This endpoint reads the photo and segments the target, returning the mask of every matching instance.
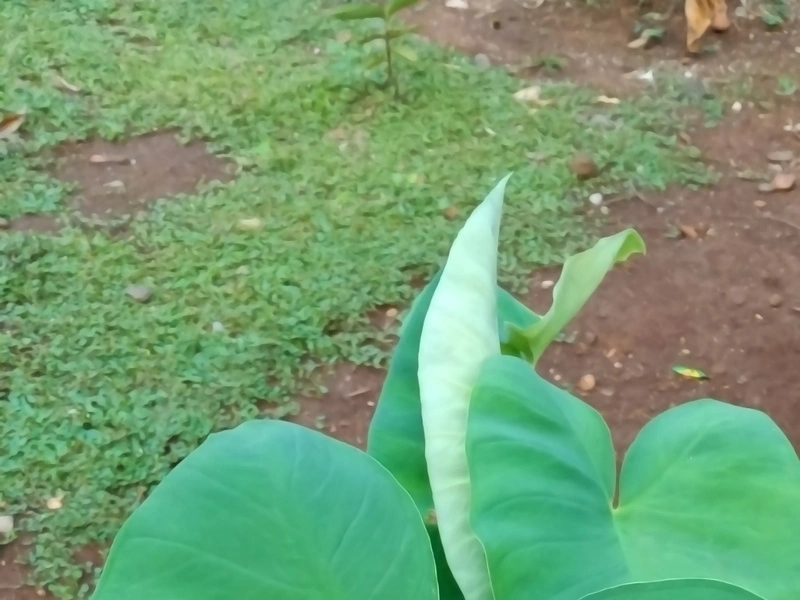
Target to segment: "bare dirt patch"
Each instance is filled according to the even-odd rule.
[[[676,190],[610,205],[609,233],[632,225],[642,234],[649,248],[646,255],[614,269],[568,331],[571,342],[554,344],[539,365],[539,373],[576,393],[576,384],[583,375],[590,374],[597,380],[594,390],[579,395],[602,412],[613,432],[618,451],[623,452],[648,420],[672,406],[694,399],[710,397],[766,411],[800,449],[800,385],[794,368],[800,356],[800,191],[760,194],[754,182],[740,180],[736,170],[728,167],[717,185],[697,191]],[[349,366],[329,375],[330,392],[324,399],[303,399],[300,422],[362,447],[385,373]],[[782,128],[784,113],[770,115],[742,114],[736,123],[747,126],[748,142],[733,153],[727,151],[732,141],[723,129],[697,133],[697,142],[708,154],[710,160],[722,168],[734,160],[737,165],[770,172],[765,156],[776,149],[792,148],[800,155],[800,141]],[[532,278],[531,292],[523,301],[536,311],[545,312],[552,291],[543,289],[542,282],[558,278],[558,269],[538,271]],[[671,369],[678,365],[701,369],[710,377],[706,381],[683,378]],[[677,237],[681,227],[689,233]]]
[[[794,368],[800,354],[800,190],[760,194],[753,176],[767,180],[780,170],[800,177],[800,159],[770,163],[768,155],[778,150],[800,158],[800,136],[788,126],[800,122],[797,101],[776,96],[770,87],[767,102],[744,102],[741,112],[729,115],[718,128],[688,127],[685,133],[722,177],[716,185],[696,191],[678,189],[633,200],[609,203],[608,232],[631,226],[640,231],[648,246],[648,253],[613,271],[570,329],[574,342],[554,344],[539,366],[541,374],[573,391],[582,375],[593,374],[597,386],[582,397],[602,412],[610,425],[619,451],[624,451],[646,422],[670,407],[692,399],[712,397],[768,412],[800,449],[800,386]],[[626,86],[625,72],[671,61],[684,68],[683,19],[677,15],[668,24],[666,41],[651,50],[633,52],[625,47],[639,10],[628,0],[605,3],[599,7],[570,6],[548,1],[536,9],[508,0],[495,1],[489,8],[471,0],[469,10],[449,9],[441,1],[425,3],[412,19],[433,40],[471,54],[485,53],[495,62],[522,63],[532,57],[557,54],[568,59],[563,76],[618,93]],[[699,74],[738,77],[751,72],[764,82],[784,74],[800,75],[795,26],[769,34],[758,20],[735,18],[732,30],[724,36],[709,36],[708,43],[720,42],[720,51],[691,62]],[[314,406],[301,402],[310,415],[322,404],[339,420],[368,424],[374,407],[330,396]],[[546,310],[550,295],[540,282],[558,277],[557,269],[534,274],[530,293],[523,301],[537,311]],[[362,375],[358,368],[347,375],[352,390],[367,382],[371,389],[379,386],[377,373]],[[672,371],[677,364],[701,369],[711,377],[703,382],[684,378]],[[349,431],[337,430],[342,439],[355,442]]]
[[[89,217],[110,218],[135,214],[151,201],[195,192],[199,186],[212,181],[226,182],[233,179],[226,162],[209,153],[203,143],[196,141],[183,146],[172,132],[160,132],[134,138],[123,143],[113,143],[100,140],[65,145],[59,148],[55,175],[63,181],[76,183],[80,186],[75,198],[75,204],[82,214]]]
[[[633,29],[637,21],[650,12],[667,13],[669,0],[638,3],[633,0],[608,0],[589,7],[583,2],[548,0],[542,2],[511,0],[467,0],[468,9],[447,8],[442,0],[424,2],[408,19],[418,27],[421,34],[435,42],[470,55],[485,54],[494,64],[535,65],[542,59],[559,58],[560,71],[546,75],[588,83],[607,93],[618,95],[641,88],[641,84],[628,76],[636,71],[664,67],[691,71],[728,83],[736,79],[755,78],[754,86],[764,85],[773,91],[776,77],[800,74],[800,53],[795,49],[800,45],[797,24],[773,31],[766,31],[762,22],[753,14],[737,18],[733,13],[738,4],[731,1],[729,11],[733,24],[729,31],[720,35],[709,33],[704,39],[708,52],[692,59],[685,53],[685,21],[680,5],[666,22],[658,24],[667,30],[663,41],[646,50],[630,50],[626,44],[634,38]],[[541,73],[533,68],[520,74],[535,75]]]
[[[38,600],[49,597],[44,592],[24,585],[27,577],[27,570],[19,563],[20,557],[28,551],[24,544],[19,540],[11,544],[5,545],[0,542],[0,600]]]
[[[212,181],[227,182],[233,179],[231,164],[209,153],[204,142],[192,142],[186,145],[181,144],[173,132],[158,132],[133,138],[122,143],[114,143],[102,140],[64,144],[56,150],[53,175],[62,181],[77,184],[78,188],[70,202],[70,208],[84,218],[106,221],[139,214],[153,201],[194,193],[201,186]],[[49,233],[59,229],[59,222],[54,218],[43,215],[28,215],[11,222],[11,230]]]
[[[329,390],[323,397],[298,398],[299,413],[287,420],[315,429],[363,449],[366,445],[368,428],[385,378],[385,373],[378,369],[348,364],[344,364],[331,368],[321,379],[321,383]]]

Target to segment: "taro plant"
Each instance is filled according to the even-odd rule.
[[[711,400],[692,401],[660,414],[644,428],[627,453],[618,477],[610,432],[600,415],[585,403],[541,378],[533,368],[551,341],[578,312],[614,264],[644,250],[642,239],[632,229],[607,238],[566,261],[547,314],[535,315],[496,285],[497,244],[505,183],[504,179],[472,214],[454,242],[444,267],[416,300],[404,325],[371,428],[367,454],[301,426],[275,421],[253,421],[211,437],[171,472],[129,519],[114,542],[94,600],[215,600],[223,598],[301,600],[795,600],[800,597],[800,465],[790,442],[764,413]]]
[[[382,53],[377,55],[377,59],[370,61],[372,67],[382,63],[386,66],[386,84],[393,88],[395,99],[399,98],[400,93],[394,58],[397,55],[412,62],[417,60],[416,54],[410,47],[401,45],[398,40],[413,32],[413,28],[401,26],[396,23],[396,17],[404,10],[418,3],[420,0],[387,0],[383,3],[349,4],[334,10],[332,14],[336,18],[343,21],[359,21],[376,20],[380,22],[380,29],[363,37],[358,40],[364,47],[376,43],[381,45]]]

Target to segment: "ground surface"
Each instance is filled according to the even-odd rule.
[[[541,372],[573,389],[584,374],[595,376],[596,389],[580,395],[602,412],[612,428],[619,451],[623,452],[646,422],[665,409],[691,399],[712,397],[767,411],[800,448],[800,400],[793,370],[800,348],[800,191],[760,193],[755,182],[769,180],[776,171],[800,175],[800,132],[800,106],[796,96],[780,95],[780,81],[800,81],[800,39],[796,25],[774,33],[764,33],[759,20],[738,18],[730,35],[708,38],[721,46],[718,52],[695,61],[684,58],[681,19],[669,23],[667,42],[644,52],[632,52],[624,45],[638,9],[624,2],[598,7],[565,7],[549,2],[533,9],[516,2],[472,2],[469,9],[451,9],[440,3],[426,3],[412,18],[430,38],[472,54],[483,53],[496,60],[523,65],[544,54],[565,59],[557,76],[587,82],[610,93],[634,93],[629,74],[654,69],[656,80],[688,71],[709,85],[724,83],[719,93],[729,105],[737,101],[745,105],[741,112],[729,111],[719,127],[708,128],[689,122],[683,129],[681,137],[702,149],[704,160],[721,176],[716,184],[695,191],[673,187],[665,193],[645,193],[635,197],[611,198],[606,228],[610,233],[632,225],[644,236],[649,252],[612,272],[568,332],[569,342],[553,345],[542,362]],[[362,444],[380,391],[380,381],[373,370],[349,368],[335,380],[327,400],[304,403],[303,424],[326,423],[325,429],[341,439]],[[530,293],[522,297],[535,311],[546,311],[551,294],[541,284],[558,278],[558,269],[544,269],[534,274]],[[710,378],[705,381],[685,379],[672,372],[673,365],[702,369]],[[769,153],[789,150],[795,157],[783,164],[768,161]],[[594,30],[584,28],[586,18],[599,25]]]
[[[26,23],[19,53],[40,57],[40,65],[3,56],[20,86],[0,92],[3,110],[33,109],[23,131],[25,149],[0,157],[0,212],[12,231],[0,235],[1,330],[10,350],[0,350],[0,508],[22,516],[18,542],[0,546],[0,600],[40,598],[36,588],[21,587],[30,571],[14,560],[31,561],[37,581],[63,597],[75,596],[101,558],[85,545],[108,542],[131,507],[209,432],[258,414],[290,418],[363,446],[400,310],[438,263],[463,216],[506,170],[514,169],[503,241],[505,282],[520,291],[532,270],[589,243],[585,222],[613,230],[633,224],[644,236],[649,254],[613,272],[573,326],[574,340],[551,347],[542,367],[554,380],[570,385],[587,372],[598,380],[586,399],[604,413],[622,450],[650,417],[675,403],[707,395],[765,409],[800,443],[794,361],[800,344],[800,211],[797,191],[760,195],[752,178],[773,176],[766,154],[778,150],[800,153],[800,138],[784,128],[800,120],[793,82],[800,82],[797,26],[767,34],[758,21],[740,17],[728,35],[708,38],[719,50],[687,65],[683,61],[681,19],[670,20],[663,44],[642,52],[626,49],[637,8],[621,0],[596,7],[500,3],[455,9],[431,1],[410,17],[435,42],[519,66],[554,103],[529,110],[510,98],[526,84],[476,62],[420,45],[421,63],[404,69],[407,102],[396,106],[362,82],[359,52],[343,42],[352,32],[311,19],[317,7],[299,1],[265,17],[261,3],[242,1],[223,14],[209,1],[182,8],[153,2],[87,2],[79,19],[65,3],[29,13],[23,3],[10,3],[6,22]],[[578,185],[566,165],[579,149],[606,167],[600,177]],[[548,305],[542,282],[557,277],[557,268],[536,271],[526,300],[537,310]],[[722,179],[694,192],[686,186],[707,179],[690,157],[695,144]],[[676,363],[703,369],[712,377],[707,383],[681,379],[670,370]],[[199,143],[178,145],[170,127],[189,137],[209,139],[216,159]],[[592,192],[603,192],[608,218],[585,201]],[[53,88],[52,74],[83,89],[78,93]],[[265,37],[258,21],[268,16],[281,34]],[[311,374],[328,392],[297,384]],[[623,99],[619,106],[597,101],[600,94]],[[654,85],[640,78],[653,68]],[[64,37],[46,37],[56,25]]]

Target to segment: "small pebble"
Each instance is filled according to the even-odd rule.
[[[257,218],[247,218],[245,219],[240,219],[238,222],[238,229],[245,231],[255,231],[260,229],[263,227],[263,223],[261,219]]]
[[[125,289],[125,293],[134,300],[141,303],[147,303],[151,299],[153,292],[151,288],[145,285],[130,285]]]
[[[62,508],[62,497],[54,497],[47,500],[46,505],[48,509],[53,510],[58,510]]]
[[[594,193],[589,196],[589,200],[592,205],[599,206],[603,201],[603,195],[600,193]]]
[[[776,308],[780,307],[783,303],[783,299],[781,295],[779,294],[774,294],[770,296],[769,301],[770,305],[774,308]]]
[[[398,310],[395,308],[389,308],[386,312],[386,316],[389,318],[396,318],[398,315]]]
[[[448,206],[443,212],[444,217],[448,220],[454,220],[458,218],[459,212],[457,208],[453,206]]]
[[[570,164],[570,169],[572,172],[578,179],[583,180],[589,179],[595,177],[600,174],[600,169],[592,157],[588,153],[582,152],[578,152],[573,158]]]
[[[614,365],[615,368],[620,369],[624,366],[623,365],[621,362],[615,362]]]
[[[599,209],[600,213],[604,215],[608,215],[610,211],[609,207],[607,206],[601,206]]]
[[[767,203],[765,201],[761,200],[758,200],[754,201],[754,206],[756,206],[758,208],[763,208],[765,207]]]
[[[794,152],[790,150],[779,150],[768,153],[767,157],[770,162],[776,162],[780,163],[787,162],[791,162],[794,158]]]
[[[476,66],[482,69],[490,68],[491,62],[489,58],[486,54],[480,53],[474,56],[474,61]]]
[[[737,113],[741,111],[743,107],[741,102],[737,101],[733,103],[731,107],[732,111]]]
[[[595,377],[591,374],[586,374],[581,377],[577,383],[577,386],[581,391],[588,392],[592,391],[596,385],[596,381]]]
[[[600,393],[604,396],[608,397],[612,397],[614,395],[614,391],[611,389],[605,388],[600,390]]]
[[[7,535],[12,533],[14,526],[14,521],[12,516],[8,515],[0,515],[0,535]]]
[[[104,184],[104,188],[105,187],[115,192],[121,193],[125,191],[125,185],[123,181],[119,180],[114,180]]]
[[[555,284],[556,283],[552,280],[546,280],[541,282],[541,288],[546,290],[552,288]]]
[[[225,327],[224,327],[223,323],[222,323],[218,321],[214,321],[213,323],[212,321],[211,329],[212,333],[221,333],[225,331]]]

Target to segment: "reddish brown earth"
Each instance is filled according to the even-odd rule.
[[[759,19],[734,18],[731,30],[723,35],[708,34],[706,44],[719,50],[688,60],[684,51],[684,22],[679,10],[669,22],[664,43],[645,51],[626,48],[637,15],[660,8],[622,0],[593,7],[549,1],[534,9],[537,2],[468,0],[469,10],[446,8],[443,1],[424,3],[411,19],[428,38],[469,54],[485,53],[493,62],[521,65],[554,55],[565,60],[559,75],[617,96],[636,92],[642,85],[627,76],[631,72],[673,67],[751,94],[742,98],[743,109],[713,129],[687,128],[683,136],[704,151],[705,159],[723,176],[716,185],[697,191],[674,189],[665,193],[609,204],[608,232],[634,226],[645,239],[649,252],[614,270],[568,331],[576,340],[552,346],[538,368],[543,375],[574,390],[583,374],[593,375],[597,386],[581,397],[601,411],[611,427],[619,450],[623,452],[646,422],[669,407],[695,398],[712,397],[767,411],[800,448],[800,382],[792,369],[800,359],[800,191],[760,194],[755,183],[739,176],[751,171],[769,178],[779,167],[800,177],[800,160],[769,166],[767,153],[788,149],[800,158],[800,133],[784,130],[787,125],[800,122],[800,102],[774,94],[777,77],[800,75],[800,37],[796,24],[775,32],[766,32]],[[315,423],[336,437],[362,446],[380,389],[373,370],[349,367],[346,375],[323,400],[304,401],[301,423]],[[539,312],[547,309],[550,293],[540,283],[557,278],[558,269],[535,273],[526,303]],[[706,382],[683,378],[671,370],[676,364],[701,369],[711,377]],[[679,235],[682,226],[691,237]]]
[[[800,37],[796,24],[777,32],[765,32],[758,19],[736,18],[728,34],[708,37],[707,43],[718,51],[687,62],[683,51],[683,21],[679,11],[668,23],[664,43],[648,50],[630,51],[626,46],[640,10],[631,0],[610,0],[596,7],[550,1],[536,7],[537,2],[470,0],[468,10],[448,9],[439,1],[425,3],[411,18],[433,40],[471,54],[485,53],[494,63],[531,64],[543,57],[563,58],[563,68],[556,76],[591,85],[618,98],[642,88],[626,74],[661,66],[692,70],[696,75],[753,93],[763,102],[749,103],[715,129],[687,129],[686,133],[723,177],[716,185],[699,191],[677,190],[609,204],[608,231],[633,226],[644,236],[649,252],[612,272],[569,330],[575,341],[553,345],[540,365],[540,373],[573,389],[580,376],[591,373],[597,381],[594,389],[581,395],[606,417],[622,451],[651,417],[680,402],[710,396],[768,412],[800,447],[800,381],[793,369],[800,361],[800,190],[760,195],[755,183],[736,176],[746,171],[771,173],[766,157],[773,150],[791,150],[800,157],[800,134],[783,130],[787,124],[800,122],[800,102],[774,96],[776,77],[800,75]],[[97,142],[63,150],[56,174],[81,184],[76,207],[86,216],[114,217],[136,213],[149,200],[194,190],[202,181],[230,179],[224,164],[206,154],[201,145],[179,146],[171,135],[156,134],[118,146]],[[300,398],[296,421],[362,447],[385,373],[374,369],[341,364],[322,378],[329,391],[323,398]],[[44,595],[23,586],[24,574],[15,564],[21,545],[0,545],[0,600],[34,600]],[[531,293],[524,300],[537,311],[546,309],[550,293],[541,282],[557,278],[557,270],[546,270],[533,275]],[[710,374],[707,381],[686,380],[670,370],[676,364],[699,368]],[[89,159],[94,153],[136,159],[136,163],[94,164]],[[51,221],[20,221],[15,229],[46,229],[56,227]],[[782,165],[800,177],[798,162]],[[523,75],[537,76],[535,69],[523,69]],[[667,10],[653,5],[640,11]],[[689,235],[675,236],[682,226]]]
[[[53,175],[64,182],[79,184],[72,201],[72,209],[83,219],[96,219],[105,222],[134,217],[154,201],[192,193],[204,184],[213,181],[227,182],[232,179],[230,165],[208,152],[204,143],[195,142],[185,145],[181,144],[173,132],[159,132],[133,138],[121,143],[115,143],[99,140],[61,145],[56,153]],[[57,230],[61,225],[51,217],[40,215],[28,215],[12,221],[11,230],[48,232]]]

